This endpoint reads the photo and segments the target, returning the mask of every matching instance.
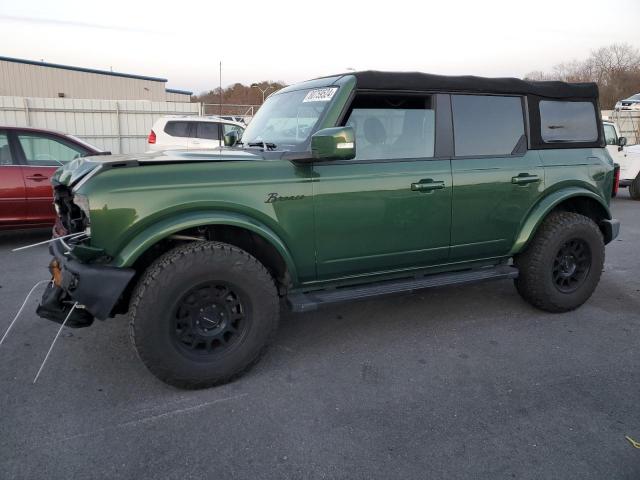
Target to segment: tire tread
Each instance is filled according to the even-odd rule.
[[[178,246],[162,255],[151,264],[140,279],[131,297],[129,312],[129,337],[141,361],[161,380],[176,387],[188,389],[197,389],[211,387],[231,382],[244,374],[254,366],[264,355],[276,332],[278,323],[277,319],[273,324],[268,341],[261,349],[253,360],[240,370],[214,380],[201,380],[177,375],[163,368],[152,360],[141,343],[136,341],[135,326],[139,313],[140,305],[149,289],[158,284],[164,271],[173,264],[186,262],[194,254],[203,253],[218,256],[238,256],[235,266],[244,270],[253,270],[253,275],[265,278],[265,286],[277,302],[277,291],[273,278],[267,269],[254,257],[242,249],[226,243],[211,241],[200,241]]]

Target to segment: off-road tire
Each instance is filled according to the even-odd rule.
[[[216,242],[195,242],[174,248],[160,257],[148,268],[139,281],[132,296],[130,307],[130,337],[139,357],[150,371],[163,382],[180,388],[195,389],[209,387],[229,382],[244,373],[257,362],[274,336],[279,321],[279,300],[273,278],[262,264],[248,253],[234,246]],[[217,282],[228,284],[247,305],[243,307],[248,314],[248,326],[228,350],[213,355],[205,345],[203,352],[189,351],[187,346],[180,343],[175,325],[179,321],[177,312],[184,304],[181,298],[207,298],[206,294],[189,294],[194,289]],[[215,300],[224,303],[230,300]]]
[[[631,183],[628,188],[629,190],[630,197],[634,200],[640,200],[640,173]]]
[[[558,211],[550,214],[541,225],[526,250],[514,258],[514,264],[519,270],[519,277],[514,281],[518,292],[527,302],[540,309],[555,313],[570,311],[582,305],[591,295],[599,282],[604,262],[604,245],[603,236],[598,227],[591,219],[577,213]],[[581,281],[577,283],[573,291],[560,291],[565,286],[558,286],[556,279],[557,273],[557,257],[565,246],[570,245],[576,241],[582,243],[590,256],[590,265]]]

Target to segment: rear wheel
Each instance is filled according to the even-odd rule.
[[[150,371],[164,382],[183,388],[202,388],[224,383],[242,374],[257,361],[272,337],[277,327],[279,311],[279,302],[273,279],[263,265],[246,252],[230,245],[211,242],[199,242],[182,246],[168,252],[151,265],[140,281],[132,298],[130,330],[133,343],[140,357]]]
[[[640,200],[640,173],[631,183],[629,186],[629,191],[630,197],[634,200]]]
[[[540,227],[531,243],[524,252],[515,257],[514,262],[519,270],[519,276],[515,281],[516,288],[522,297],[536,307],[549,312],[563,312],[572,310],[583,304],[592,294],[599,281],[604,262],[604,244],[602,235],[596,224],[589,218],[579,214],[570,212],[554,212],[548,216]]]

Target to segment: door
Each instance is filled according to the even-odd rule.
[[[55,212],[53,206],[53,192],[50,179],[54,172],[62,165],[89,152],[86,148],[56,136],[28,131],[17,131],[15,135],[17,148],[21,158],[23,178],[26,190],[26,214],[28,223],[53,223],[55,219]]]
[[[195,135],[196,125],[194,121],[172,121],[167,122],[160,136],[156,131],[156,145],[161,149],[171,150],[180,149],[187,149],[192,139],[191,137]]]
[[[6,226],[18,224],[26,222],[26,194],[21,165],[17,164],[15,154],[13,154],[8,135],[6,131],[0,131],[0,226]]]
[[[603,124],[607,150],[614,162],[620,165],[620,180],[633,180],[637,174],[637,170],[634,166],[632,161],[628,160],[627,155],[627,148],[618,146],[619,136],[617,130],[614,125],[606,123]]]
[[[195,137],[189,139],[189,149],[209,149],[218,148],[220,145],[220,124],[216,122],[196,122],[194,126],[196,127]]]
[[[504,256],[509,253],[524,217],[537,201],[544,187],[544,171],[537,151],[528,151],[522,97],[489,95],[451,95],[455,155],[452,161],[453,188],[451,244],[451,261],[463,261]]]
[[[355,98],[344,123],[355,128],[357,158],[346,161],[328,161],[314,164],[314,204],[316,227],[317,272],[319,280],[394,271],[410,270],[447,262],[450,230],[451,188],[450,158],[436,157],[435,134],[436,112],[432,97],[423,95],[381,94],[359,94]]]

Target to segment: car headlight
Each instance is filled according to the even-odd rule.
[[[90,217],[90,209],[89,200],[87,196],[80,194],[75,194],[73,198],[74,204],[84,213],[88,224]]]

